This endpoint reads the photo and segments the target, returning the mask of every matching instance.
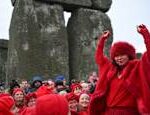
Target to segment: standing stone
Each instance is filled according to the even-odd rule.
[[[0,81],[5,81],[6,79],[6,63],[7,59],[8,47],[8,40],[0,39]]]
[[[63,5],[65,10],[68,11],[72,11],[80,7],[89,7],[89,9],[92,5],[92,4],[91,0],[38,0],[42,2],[47,2],[51,4],[59,4]]]
[[[57,5],[51,5],[38,2],[37,2],[33,0],[16,0],[12,17],[10,28],[10,38],[8,56],[8,60],[7,75],[8,79],[19,78],[19,79],[24,78],[32,79],[31,78],[32,76],[37,75],[42,75],[46,77],[47,78],[52,78],[56,75],[59,74],[63,74],[68,77],[68,48],[67,35],[63,13],[63,9],[61,6]]]
[[[79,79],[86,78],[89,73],[89,72],[97,70],[97,65],[95,64],[95,60],[94,58],[97,40],[97,38],[104,30],[108,30],[112,31],[111,25],[109,17],[105,14],[99,11],[87,9],[82,9],[81,7],[81,9],[74,11],[70,19],[67,26],[69,43],[69,61],[70,75],[70,79],[74,79],[73,78]],[[106,53],[108,56],[108,50],[113,40],[111,35],[111,38],[107,41],[107,45],[105,48]]]
[[[111,6],[112,2],[112,0],[91,0],[92,2],[93,9],[98,9],[105,12],[109,10]]]

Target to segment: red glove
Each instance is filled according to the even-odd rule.
[[[138,26],[137,29],[138,33],[143,34],[141,35],[145,36],[149,35],[149,32],[146,26],[142,24]]]
[[[150,34],[148,30],[145,25],[142,24],[137,27],[137,31],[142,35],[143,35],[144,41],[145,42],[147,51],[148,59],[150,58]]]
[[[103,33],[99,38],[100,40],[101,38],[105,40],[108,38],[109,38],[109,37],[111,34],[109,30],[105,31]]]

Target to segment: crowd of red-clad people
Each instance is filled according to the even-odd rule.
[[[134,47],[130,44],[126,42],[121,41],[116,43],[111,46],[110,53],[110,58],[106,57],[103,51],[104,51],[105,42],[109,37],[111,33],[109,30],[105,31],[99,38],[95,56],[96,62],[98,66],[98,78],[96,72],[92,72],[88,77],[88,81],[81,80],[81,81],[72,80],[68,86],[66,83],[65,77],[59,74],[54,81],[51,79],[43,81],[40,76],[34,76],[30,86],[26,79],[21,81],[20,86],[14,79],[10,85],[9,93],[3,92],[3,88],[0,86],[0,115],[150,115],[150,74],[149,70],[150,66],[150,33],[145,25],[141,24],[142,25],[137,26],[137,32],[142,35],[146,50],[142,55],[140,59],[136,59],[136,52]]]
[[[69,86],[66,82],[65,76],[61,75],[57,75],[55,79],[54,80],[50,79],[46,80],[43,80],[41,76],[34,76],[32,82],[30,83],[26,80],[22,80],[19,84],[15,79],[11,81],[9,90],[7,92],[1,85],[0,96],[0,115],[87,115],[88,108],[90,101],[90,96],[93,92],[95,88],[98,78],[96,72],[93,72],[89,74],[88,81],[80,80],[82,81],[72,80]]]

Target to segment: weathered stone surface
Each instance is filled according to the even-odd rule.
[[[8,47],[8,40],[0,39],[0,81],[5,81],[6,79],[6,63],[7,59]]]
[[[94,71],[97,70],[97,66],[96,66],[94,57],[96,46],[97,41],[97,37],[105,30],[109,30],[112,31],[111,25],[109,17],[105,14],[99,11],[94,10],[84,9],[83,10],[82,8],[73,13],[71,18],[70,18],[67,27],[68,25],[67,31],[68,29],[69,48],[69,60],[70,70],[70,78],[76,78],[80,79],[82,78],[86,78],[88,73],[94,70]],[[111,35],[111,37],[107,42],[107,47],[105,47],[106,54],[108,55],[108,50],[113,40]]]
[[[70,11],[71,11],[79,7],[91,7],[92,5],[91,0],[38,0],[43,2],[45,2],[43,1],[48,2],[54,4],[54,3],[63,5],[65,10]]]
[[[14,9],[10,27],[10,40],[9,44],[8,61],[7,74],[9,79],[16,78],[26,78],[31,79],[32,76],[35,75],[39,74],[51,78],[58,74],[63,74],[68,77],[68,48],[67,35],[63,13],[63,9],[61,6],[57,5],[52,5],[38,3],[33,0],[16,0],[16,1]]]
[[[63,6],[64,10],[69,11],[73,11],[77,9],[78,8],[87,8],[92,9],[99,10],[103,12],[105,12],[109,10],[111,6],[112,2],[112,0],[36,0],[38,3],[38,1],[41,2],[45,3],[44,2],[52,5],[53,4],[58,4]],[[12,4],[14,5],[17,0],[11,0]]]
[[[112,0],[92,0],[92,3],[93,9],[98,9],[105,12],[109,10],[111,6],[112,2]]]
[[[8,49],[8,40],[4,39],[0,39],[0,48],[3,49],[1,48],[5,49]]]

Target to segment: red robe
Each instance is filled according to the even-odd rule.
[[[79,115],[88,115],[88,112],[86,111],[82,111],[77,114]]]
[[[142,114],[146,113],[149,114],[150,114],[150,70],[150,35],[148,34],[144,34],[146,35],[143,35],[147,51],[142,55],[141,59],[136,59],[129,61],[129,62],[124,69],[122,75],[125,79],[125,80],[123,83],[124,87],[134,96],[136,101],[137,101],[138,111]],[[105,111],[106,107],[106,97],[108,93],[108,87],[110,83],[114,76],[116,76],[117,70],[118,72],[117,68],[103,53],[105,39],[101,37],[96,51],[96,56],[95,54],[97,64],[98,64],[100,80],[98,81],[96,89],[93,95],[92,94],[89,110],[90,115],[99,115],[103,113]]]

